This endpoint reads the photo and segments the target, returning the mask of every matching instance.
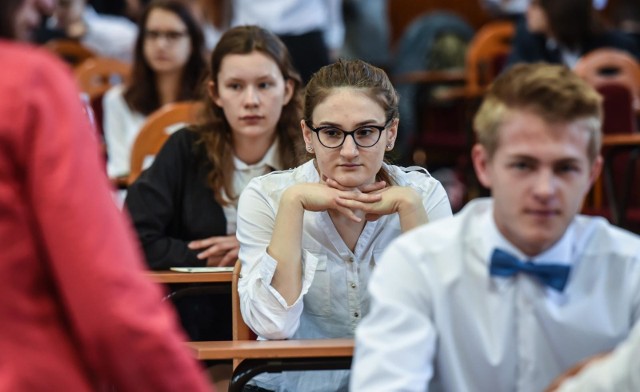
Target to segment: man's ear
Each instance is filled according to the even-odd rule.
[[[210,98],[217,106],[222,107],[222,104],[219,97],[216,86],[214,82],[210,80],[207,84],[207,92]]]
[[[490,158],[488,153],[484,146],[476,143],[473,147],[471,152],[473,165],[478,179],[481,184],[485,187],[490,189],[492,184],[491,178],[490,167]]]
[[[589,188],[592,186],[600,175],[603,167],[603,157],[599,154],[591,165],[590,169],[589,184]]]

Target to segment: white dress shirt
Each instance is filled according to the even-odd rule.
[[[245,25],[258,25],[276,34],[289,35],[299,35],[316,30],[322,31],[328,48],[335,50],[341,49],[344,39],[344,25],[342,15],[342,0],[336,0],[233,0],[233,15],[232,26]]]
[[[640,323],[637,323],[629,338],[624,342],[610,355],[601,360],[593,362],[586,367],[576,376],[564,382],[555,392],[635,392],[640,391]]]
[[[370,282],[371,311],[358,328],[351,387],[353,391],[490,391],[494,392],[541,391],[557,376],[582,359],[610,350],[626,337],[640,315],[640,238],[607,223],[605,219],[577,216],[559,241],[546,251],[530,260],[536,263],[553,263],[570,265],[572,269],[565,291],[561,292],[542,286],[536,278],[522,273],[510,278],[489,276],[489,259],[494,249],[500,248],[524,260],[524,255],[504,238],[497,229],[492,216],[493,204],[491,198],[472,201],[456,217],[416,228],[388,246]]]
[[[346,245],[338,233],[327,212],[304,212],[302,250],[303,275],[302,290],[298,299],[290,307],[271,283],[278,262],[267,254],[266,249],[270,241],[282,193],[289,186],[301,183],[317,183],[321,180],[312,160],[295,169],[273,173],[252,180],[241,195],[239,203],[237,236],[241,245],[239,257],[243,267],[238,289],[240,296],[242,314],[247,324],[263,339],[353,338],[356,326],[369,309],[369,298],[366,289],[370,274],[386,246],[401,233],[398,214],[383,216],[379,220],[366,223],[353,252]],[[329,391],[346,390],[348,386],[348,371],[328,372],[293,372],[278,374],[267,374],[256,377],[259,387],[277,391]],[[404,171],[399,167],[385,165],[400,185],[413,187],[422,198],[428,217],[432,221],[452,215],[444,187],[424,171]]]
[[[104,134],[108,157],[107,168],[108,176],[113,177],[123,176],[128,174],[130,170],[130,155],[133,144],[138,134],[146,119],[142,113],[132,110],[126,102],[124,98],[124,85],[120,84],[109,89],[105,94],[103,98],[103,124]]]
[[[235,156],[233,158],[235,170],[233,174],[233,190],[236,195],[240,195],[250,181],[254,178],[268,173],[274,170],[279,170],[283,168],[278,157],[279,157],[277,139],[267,151],[264,157],[258,162],[254,164],[247,164]],[[223,206],[223,210],[227,223],[227,235],[236,234],[237,224],[237,199],[236,201]]]

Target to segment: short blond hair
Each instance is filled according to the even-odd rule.
[[[515,110],[525,110],[533,112],[552,124],[584,121],[590,136],[587,155],[592,162],[598,155],[601,147],[602,99],[598,92],[565,66],[537,63],[535,64],[517,64],[496,79],[487,93],[474,119],[474,129],[477,142],[481,144],[492,158],[498,146],[499,129],[508,116]]]

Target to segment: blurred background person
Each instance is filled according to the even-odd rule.
[[[125,17],[99,14],[84,0],[57,0],[57,4],[52,15],[38,31],[35,38],[38,43],[44,43],[53,39],[69,39],[78,41],[87,48],[100,56],[113,58],[131,63],[135,38],[138,33],[136,25]]]
[[[35,27],[39,9],[44,9],[52,3],[40,0],[5,0],[0,3],[0,16],[11,24],[0,27],[0,58],[4,71],[0,76],[0,242],[3,254],[0,260],[3,300],[0,305],[0,389],[8,391],[91,391],[113,389],[120,391],[210,391],[200,370],[185,346],[174,315],[162,301],[160,289],[143,275],[140,251],[134,244],[131,231],[112,201],[109,184],[103,173],[96,140],[81,106],[77,89],[66,66],[49,53],[5,40],[24,38]]]
[[[507,67],[522,62],[530,63],[540,61],[565,65],[572,68],[583,54],[595,49],[603,47],[617,48],[628,52],[637,58],[640,58],[640,51],[631,38],[618,31],[606,29],[596,16],[592,4],[592,0],[530,0],[525,19],[518,24],[510,55],[507,61]]]
[[[292,56],[294,65],[299,72],[305,85],[313,73],[323,66],[329,64],[338,54],[344,40],[344,25],[342,15],[342,0],[228,0],[232,2],[232,26],[243,25],[258,25],[276,34],[284,42]]]
[[[195,100],[201,98],[203,76],[206,72],[206,62],[204,56],[203,37],[201,29],[190,11],[182,2],[174,0],[155,0],[150,3],[142,15],[139,26],[140,32],[136,41],[134,61],[131,78],[127,84],[113,86],[105,95],[103,100],[104,124],[104,133],[108,156],[107,171],[110,177],[120,177],[129,174],[131,148],[147,116],[165,104],[178,101]]]

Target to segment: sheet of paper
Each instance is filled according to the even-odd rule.
[[[171,271],[182,272],[194,273],[205,272],[232,272],[235,267],[229,267],[171,267],[170,269]]]

